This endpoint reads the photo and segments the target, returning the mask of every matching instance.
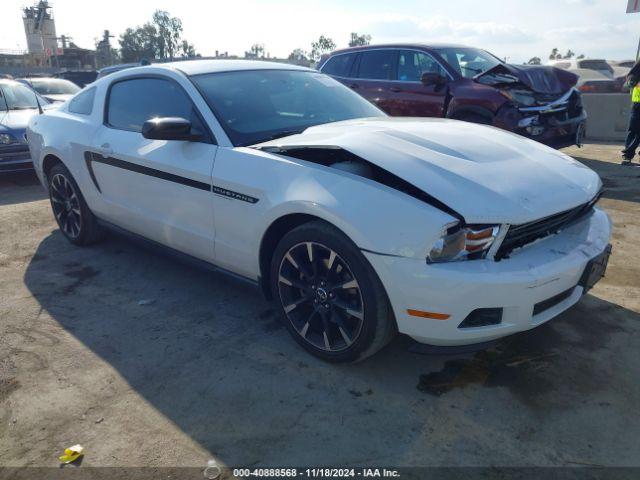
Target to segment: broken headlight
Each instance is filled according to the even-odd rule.
[[[0,133],[0,145],[9,145],[15,142],[15,140],[13,136],[9,134],[5,133]]]
[[[472,225],[462,227],[456,225],[452,227],[447,228],[436,242],[429,253],[427,259],[427,263],[435,263],[456,261],[483,258],[486,254],[495,240],[499,230],[499,226],[485,225],[476,226]]]

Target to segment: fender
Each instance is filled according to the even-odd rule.
[[[238,191],[258,199],[255,204],[213,194],[213,207],[216,232],[215,249],[217,262],[223,267],[256,279],[259,273],[259,250],[265,234],[273,223],[284,217],[294,215],[307,215],[326,221],[347,235],[359,248],[391,255],[425,259],[429,249],[441,234],[443,226],[458,220],[451,215],[410,195],[367,178],[345,171],[312,162],[252,148],[241,148],[233,150],[223,149],[219,151],[214,169],[214,183],[226,189]]]
[[[460,105],[459,107],[455,107],[447,111],[446,117],[453,119],[462,119],[466,115],[471,114],[478,115],[487,120],[489,124],[493,124],[494,118],[495,113],[488,109],[487,108],[475,105]]]

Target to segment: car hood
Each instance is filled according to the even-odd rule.
[[[43,97],[52,102],[64,102],[66,101],[74,96],[74,94],[46,94],[48,95],[43,95]]]
[[[340,147],[388,171],[410,183],[462,215],[467,223],[499,223],[520,224],[540,219],[588,202],[596,196],[602,185],[599,177],[595,172],[564,154],[536,142],[493,127],[446,119],[391,118],[386,117],[345,121],[311,127],[302,133],[260,144],[255,147],[286,147],[323,146]]]
[[[520,65],[499,64],[495,67],[473,78],[478,82],[485,84],[496,85],[501,84],[506,85],[519,83],[525,86],[534,92],[546,94],[560,94],[565,92],[576,85],[578,80],[578,76],[568,71],[550,66]]]
[[[4,110],[0,110],[0,131],[4,130],[13,133],[23,133],[25,130],[30,119],[33,115],[38,113],[37,109],[30,109],[26,110],[12,110],[8,111]]]

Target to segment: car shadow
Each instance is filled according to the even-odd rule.
[[[6,173],[0,172],[0,206],[29,202],[46,199],[47,195],[40,183],[34,171]]]
[[[547,430],[548,439],[574,428],[577,436],[609,429],[624,416],[610,397],[631,382],[638,368],[632,341],[640,329],[640,314],[590,295],[554,321],[539,328],[503,340],[488,351],[458,356],[425,356],[409,352],[410,340],[402,336],[374,357],[355,365],[333,365],[314,359],[296,345],[278,319],[272,305],[263,300],[257,288],[223,274],[200,270],[114,236],[91,248],[74,248],[56,231],[42,241],[23,278],[28,289],[51,318],[124,377],[130,387],[195,441],[226,464],[248,467],[256,465],[428,465],[462,453],[467,462],[475,454],[479,465],[492,448],[486,434],[516,443],[515,435],[527,431],[531,441],[538,441],[530,429]],[[587,407],[601,410],[589,420],[587,433],[570,416]],[[560,412],[570,421],[540,425],[540,418]],[[617,368],[627,362],[631,369]]]

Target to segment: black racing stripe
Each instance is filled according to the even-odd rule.
[[[94,172],[92,164],[94,162],[101,163],[145,175],[157,178],[210,192],[230,198],[239,200],[254,204],[258,202],[259,199],[248,195],[233,191],[217,186],[195,180],[148,167],[129,162],[112,157],[105,157],[99,154],[92,152],[85,152],[85,159],[90,176],[98,191],[102,193]]]
[[[153,177],[203,190],[207,191],[211,191],[211,185],[203,182],[198,181],[159,170],[129,162],[112,157],[106,157],[94,153],[91,160],[94,162],[101,163]]]

